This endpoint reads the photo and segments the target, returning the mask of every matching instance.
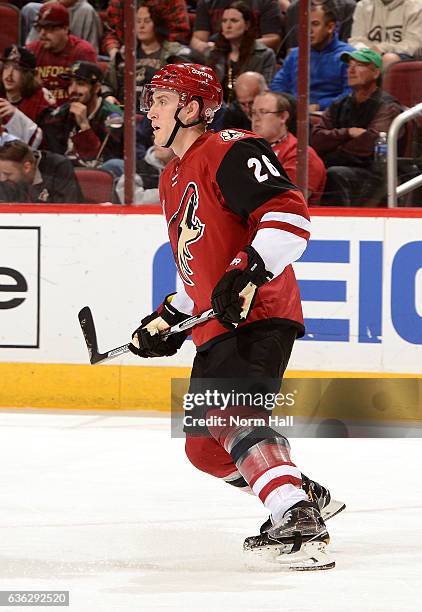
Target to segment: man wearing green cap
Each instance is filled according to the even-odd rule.
[[[357,3],[354,15],[351,36],[347,42],[357,49],[369,48],[382,55],[383,67],[397,61],[415,57],[422,46],[422,0],[361,0]]]
[[[323,160],[327,169],[327,182],[321,204],[345,206],[366,206],[382,199],[385,194],[385,178],[374,162],[374,145],[381,132],[387,133],[393,120],[402,110],[399,102],[380,88],[382,69],[382,60],[381,55],[370,49],[362,49],[341,54],[341,60],[348,64],[348,82],[352,90],[352,94],[341,98],[332,103],[321,116],[318,124],[314,126],[311,143]]]

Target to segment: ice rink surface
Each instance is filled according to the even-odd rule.
[[[285,571],[276,566],[258,570],[247,567],[241,550],[244,537],[255,534],[267,515],[258,500],[194,469],[184,456],[183,440],[170,438],[168,418],[139,415],[1,412],[0,590],[70,590],[70,610],[77,612],[169,611],[196,612],[345,612],[420,612],[422,589],[422,440],[416,439],[300,439],[292,440],[293,460],[311,477],[329,486],[334,496],[347,502],[347,510],[328,523],[332,543],[330,548],[338,566],[334,570],[302,573]],[[10,607],[1,609],[19,610],[42,609]]]

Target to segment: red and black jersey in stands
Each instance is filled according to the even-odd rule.
[[[170,241],[180,276],[186,292],[193,302],[193,314],[209,309],[211,293],[235,255],[244,247],[251,244],[258,231],[269,228],[268,241],[275,240],[276,251],[283,240],[279,237],[282,233],[308,240],[309,215],[303,195],[290,181],[268,143],[250,132],[242,132],[228,129],[217,133],[207,132],[196,141],[181,159],[175,157],[163,171],[160,182],[160,196],[167,222]],[[244,325],[264,320],[293,322],[303,334],[303,319],[299,291],[292,266],[288,264],[282,273],[259,288],[255,303]],[[229,333],[216,319],[194,328],[192,334],[195,344],[202,348],[218,336]]]
[[[24,98],[13,104],[34,122],[38,123],[41,114],[47,109],[52,107],[56,104],[54,99],[46,88],[39,88],[32,96]]]
[[[60,75],[75,62],[79,60],[89,61],[95,63],[97,62],[97,55],[93,46],[89,42],[70,34],[69,39],[63,50],[59,53],[53,53],[49,50],[45,48],[43,43],[39,40],[29,43],[26,47],[33,52],[36,57],[37,65],[36,71],[39,78],[44,86],[52,93],[56,100],[57,106],[68,100],[67,86],[60,79]]]

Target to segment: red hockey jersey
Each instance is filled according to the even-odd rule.
[[[23,98],[14,105],[33,121],[37,122],[41,113],[45,110],[54,106],[55,102],[46,88],[39,88],[31,97]]]
[[[167,221],[169,237],[179,274],[184,283],[185,291],[193,303],[192,313],[197,314],[211,307],[210,299],[213,289],[236,254],[247,245],[251,244],[259,231],[266,229],[271,231],[260,235],[289,249],[289,236],[299,237],[305,241],[309,239],[309,215],[303,195],[290,181],[268,143],[250,132],[228,129],[218,133],[207,132],[194,143],[182,158],[174,158],[163,171],[160,182],[160,198]],[[298,285],[291,265],[287,265],[279,275],[259,288],[253,308],[242,326],[262,320],[271,320],[275,322],[290,322],[298,327],[299,334],[303,334],[303,320]],[[192,329],[194,344],[203,349],[218,337],[230,332],[215,319]],[[287,233],[286,240],[281,239]]]

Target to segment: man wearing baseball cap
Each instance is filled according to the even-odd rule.
[[[101,97],[102,71],[97,64],[85,61],[77,61],[61,77],[67,88],[68,102],[62,105],[47,116],[43,124],[44,138],[48,150],[65,155],[73,161],[74,165],[81,166],[100,167],[109,159],[122,157],[123,150],[122,135],[122,110]]]
[[[321,204],[345,206],[360,206],[377,205],[385,196],[385,178],[382,170],[374,161],[374,145],[381,132],[387,133],[393,120],[402,110],[398,101],[381,89],[382,56],[371,49],[366,48],[344,53],[340,57],[348,66],[348,83],[352,90],[352,94],[340,98],[332,103],[321,115],[318,124],[314,126],[311,143],[325,163],[327,170],[327,182]]]
[[[371,49],[367,48],[364,48],[353,51],[345,52],[341,54],[340,59],[344,62],[348,64],[350,61],[350,59],[366,64],[373,64],[382,74],[383,68],[382,58],[380,54]]]
[[[94,7],[88,0],[44,0],[45,5],[57,1],[68,9],[69,13],[69,21],[70,31],[75,35],[91,43],[98,54],[100,41],[102,34],[102,25],[101,20]],[[21,18],[23,34],[23,40],[25,40],[25,44],[38,40],[39,36],[35,26],[39,12],[42,6],[39,2],[30,2],[21,8]]]
[[[74,35],[69,33],[69,10],[60,3],[47,3],[41,7],[35,26],[39,33],[39,40],[28,44],[27,48],[33,52],[36,58],[37,68],[37,74],[46,88],[50,90],[56,99],[58,105],[68,100],[67,92],[60,81],[60,76],[74,63],[79,60],[84,60],[96,63],[96,51],[90,43]]]
[[[36,59],[32,52],[25,48],[17,45],[13,45],[6,48],[0,60],[0,123],[5,131],[28,144],[33,148],[37,148],[40,144],[42,139],[42,132],[38,124],[44,111],[52,106],[55,102],[46,89],[42,88],[35,75]]]

